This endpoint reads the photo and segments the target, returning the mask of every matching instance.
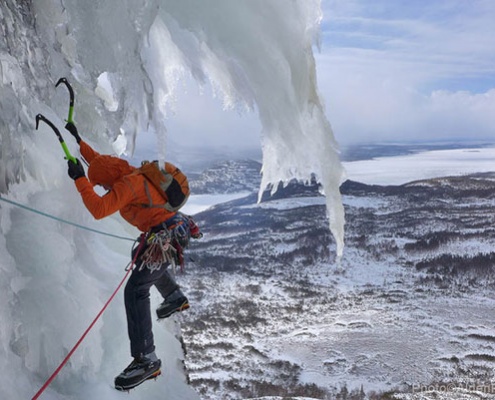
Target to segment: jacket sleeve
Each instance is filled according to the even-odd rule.
[[[81,140],[80,145],[80,152],[81,154],[88,163],[91,163],[93,159],[100,155],[100,154],[93,149],[92,149],[90,145],[88,144],[83,140]]]
[[[135,196],[132,190],[123,182],[117,182],[109,192],[103,196],[100,196],[94,191],[93,186],[86,177],[81,177],[74,182],[81,195],[84,204],[95,219],[101,219],[110,215],[118,211],[123,207],[129,204],[133,200]]]

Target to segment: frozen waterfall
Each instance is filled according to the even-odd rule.
[[[244,108],[259,115],[263,131],[263,168],[262,189],[294,178],[309,181],[313,173],[323,186],[326,194],[331,229],[335,237],[338,256],[342,255],[344,217],[339,188],[343,175],[334,138],[317,90],[313,46],[317,44],[321,10],[319,0],[217,0],[213,3],[199,0],[112,0],[85,2],[74,0],[3,0],[0,4],[0,115],[0,195],[59,217],[97,229],[135,237],[138,233],[115,216],[99,222],[92,220],[67,174],[62,152],[50,130],[44,127],[34,131],[34,116],[41,112],[62,128],[67,111],[67,93],[53,86],[60,77],[67,76],[76,91],[76,124],[86,139],[102,152],[132,152],[137,135],[143,132],[155,132],[161,145],[160,154],[166,156],[167,113],[182,78],[190,75],[201,85],[210,83],[227,108]],[[31,398],[55,369],[110,295],[122,277],[129,257],[130,243],[97,235],[0,202],[0,370],[4,380],[0,388],[0,399]],[[63,399],[116,398],[120,395],[112,388],[113,378],[130,360],[122,295],[119,294],[69,363],[43,395],[42,399]],[[154,326],[158,353],[165,362],[163,377],[130,393],[129,399],[151,398],[171,392],[175,399],[196,399],[196,394],[188,387],[181,366],[182,350],[177,339],[178,329],[172,320]],[[73,154],[78,154],[75,142],[67,134],[67,142]]]

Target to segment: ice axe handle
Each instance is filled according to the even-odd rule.
[[[77,162],[76,158],[72,156],[62,136],[59,131],[53,123],[41,114],[36,115],[36,130],[38,129],[40,120],[44,122],[50,126],[57,136],[66,156],[66,158],[74,163],[78,163]]]
[[[66,78],[60,78],[58,82],[56,83],[56,87],[57,87],[62,83],[66,86],[69,91],[70,98],[69,111],[67,122],[73,122],[74,102],[74,92],[72,87]]]
[[[62,147],[66,156],[66,158],[75,164],[77,164],[77,159],[71,155],[71,154],[65,142],[63,141],[62,140],[61,145]]]

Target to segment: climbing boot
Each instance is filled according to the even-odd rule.
[[[189,304],[188,299],[184,296],[180,290],[177,290],[174,292],[164,300],[156,310],[157,315],[159,319],[166,318],[177,312],[183,311],[189,308]]]
[[[115,388],[120,391],[127,391],[134,388],[149,379],[157,378],[161,373],[161,360],[157,359],[155,354],[151,353],[150,355],[135,358],[127,368],[119,375],[115,379]]]

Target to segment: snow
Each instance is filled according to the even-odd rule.
[[[363,198],[355,196],[348,195],[343,197],[343,203],[349,206],[359,208],[369,208],[378,209],[383,208],[384,205],[390,203],[383,199],[375,199]]]
[[[95,90],[95,94],[101,99],[103,100],[105,106],[109,111],[113,112],[117,111],[118,107],[118,102],[115,96],[110,79],[110,76],[108,72],[104,72],[98,77],[97,82],[97,86]]]
[[[90,7],[78,0],[42,0],[34,2],[8,0],[0,3],[1,35],[6,40],[0,41],[0,129],[1,135],[0,192],[9,198],[64,219],[107,232],[138,234],[115,216],[96,223],[90,216],[66,172],[66,164],[57,139],[46,125],[34,132],[34,116],[41,112],[61,129],[72,155],[79,154],[75,142],[63,129],[68,109],[67,91],[53,85],[61,77],[67,77],[76,92],[74,119],[82,136],[103,153],[132,154],[138,134],[152,133],[157,136],[160,156],[166,157],[167,112],[172,109],[177,88],[184,74],[191,76],[202,86],[209,82],[226,107],[258,112],[263,128],[264,186],[293,178],[309,180],[312,172],[322,181],[326,192],[331,228],[342,252],[343,242],[343,210],[338,189],[342,174],[335,141],[318,95],[312,46],[316,44],[321,17],[320,0],[297,2],[254,0],[245,1],[217,0],[213,8],[208,2],[164,0],[109,0]],[[108,238],[45,218],[2,202],[0,206],[0,289],[0,370],[3,380],[0,390],[0,399],[31,398],[56,368],[109,297],[122,277],[129,258],[130,243]],[[69,362],[43,395],[44,399],[121,398],[112,387],[113,379],[130,361],[122,296],[120,292]],[[174,325],[154,324],[157,352],[164,362],[164,376],[129,394],[130,399],[160,397],[165,391],[175,399],[194,399],[198,397],[188,386],[180,366],[182,352]],[[206,206],[199,200],[193,214]],[[153,305],[159,301],[154,292]]]
[[[224,194],[215,194],[193,195],[190,196],[185,206],[180,210],[189,215],[193,215],[202,211],[204,211],[214,205],[230,201],[247,196],[250,193],[246,192],[238,192],[240,193]]]
[[[465,327],[484,325],[482,315],[493,307],[493,301],[487,304],[479,303],[474,300],[437,300],[437,304],[432,304],[430,299],[419,298],[404,301],[400,308],[377,303],[363,304],[351,304],[346,308],[333,313],[337,316],[333,322],[311,327],[311,331],[289,333],[277,338],[267,338],[266,343],[273,353],[294,359],[306,367],[301,381],[309,383],[323,383],[330,388],[346,384],[350,390],[360,389],[362,382],[367,390],[384,391],[388,389],[396,389],[403,384],[418,385],[430,381],[436,367],[435,361],[443,357],[447,359],[458,352],[459,347],[455,339],[461,340]],[[307,340],[306,335],[312,335],[311,340]],[[462,329],[458,326],[460,320],[463,324]]]
[[[348,179],[368,184],[391,185],[398,185],[417,180],[438,177],[462,175],[481,172],[489,172],[494,170],[493,163],[495,156],[495,148],[484,148],[429,151],[405,156],[384,157],[368,160],[345,162],[344,166]]]
[[[272,360],[288,360],[302,367],[300,382],[332,388],[346,387],[350,390],[359,390],[362,385],[367,393],[403,390],[404,394],[397,397],[406,400],[443,398],[454,399],[494,398],[492,387],[480,379],[477,390],[472,381],[466,382],[454,372],[456,358],[466,358],[466,368],[471,368],[469,356],[493,356],[493,331],[490,317],[495,304],[490,289],[467,296],[453,288],[451,293],[425,293],[413,284],[415,271],[397,267],[400,263],[395,255],[379,261],[371,257],[362,249],[348,247],[342,261],[342,270],[330,268],[328,264],[313,265],[303,272],[311,277],[309,287],[320,285],[336,289],[335,299],[317,308],[314,303],[312,309],[297,315],[294,324],[275,324],[273,331],[263,332],[252,341]],[[280,210],[289,210],[307,205],[322,204],[322,197],[269,201],[256,205],[244,205],[243,209],[256,207]],[[344,204],[359,208],[372,208],[375,215],[380,209],[390,213],[396,206],[384,198],[359,198],[343,195]],[[493,245],[488,241],[465,240],[460,244],[453,243],[442,250],[448,254],[474,254],[490,252]],[[421,160],[441,154],[442,168],[439,173],[465,173],[459,166],[458,156],[448,160],[444,152],[431,152],[416,155],[410,158]],[[376,168],[366,178],[373,179],[375,171],[386,172],[393,163],[396,169],[394,179],[399,183],[403,157],[392,157],[376,161]],[[281,289],[269,281],[263,283],[262,296],[273,302],[285,296]],[[483,150],[472,154],[467,168],[472,172],[485,169],[486,157]],[[236,290],[233,277],[227,276],[227,282],[219,281],[223,293],[232,293]],[[422,163],[416,162],[418,167],[410,178],[419,179],[432,175],[430,171],[421,169]],[[290,249],[284,242],[269,249],[271,254]],[[452,383],[442,385],[442,379],[450,373]],[[192,374],[194,380],[208,375],[201,372]],[[313,319],[305,320],[304,314],[313,314]],[[481,363],[492,369],[492,362]],[[218,302],[218,294],[213,294],[214,299]]]
[[[284,210],[297,208],[301,207],[325,204],[325,199],[321,197],[302,197],[298,198],[293,198],[289,199],[275,200],[259,204],[259,207],[264,208],[270,209],[271,208],[280,210]]]
[[[285,397],[273,396],[263,396],[265,397],[260,397],[253,399],[249,399],[252,400],[282,400],[286,399]],[[315,400],[314,398],[304,397],[291,397],[291,400]],[[248,398],[247,400],[249,400]]]

